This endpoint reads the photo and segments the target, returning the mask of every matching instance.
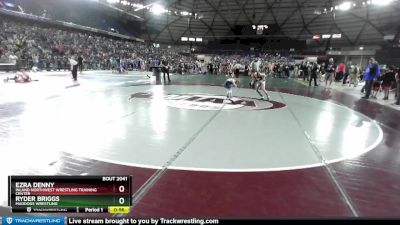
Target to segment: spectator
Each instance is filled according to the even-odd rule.
[[[400,105],[400,68],[397,68],[396,79],[396,97],[397,101],[395,103],[396,105]]]
[[[345,66],[345,71],[343,79],[343,86],[347,84],[347,80],[350,74],[350,71],[352,66],[352,62],[350,60]]]
[[[382,76],[382,88],[384,92],[384,96],[383,100],[388,100],[389,98],[389,93],[390,89],[396,81],[395,75],[396,75],[394,71],[395,68],[394,67],[390,67]]]
[[[380,74],[380,67],[378,63],[374,58],[370,58],[369,61],[368,65],[364,73],[364,79],[366,83],[365,86],[365,96],[361,98],[363,99],[369,99],[371,93],[373,82],[379,78]]]

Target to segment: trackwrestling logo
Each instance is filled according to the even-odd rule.
[[[167,106],[182,109],[199,110],[220,110],[222,107],[222,110],[268,110],[282,108],[286,106],[286,105],[280,102],[272,101],[267,101],[244,97],[236,97],[232,98],[232,101],[228,100],[223,96],[203,94],[169,94],[161,96]],[[131,101],[134,99],[154,99],[155,97],[152,92],[138,92],[131,95],[129,99]]]

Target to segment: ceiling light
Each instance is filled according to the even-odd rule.
[[[372,2],[370,3],[377,5],[386,5],[390,4],[393,0],[372,0]]]
[[[162,6],[158,4],[155,4],[151,7],[150,12],[151,12],[156,15],[159,15],[166,12],[168,10],[164,10],[166,9]]]
[[[107,0],[108,3],[113,4],[119,2],[119,0]]]
[[[344,2],[338,6],[339,10],[346,11],[350,9],[351,7],[351,3],[349,2]]]
[[[327,39],[331,38],[331,34],[323,34],[322,37],[322,39]]]
[[[313,35],[312,39],[314,40],[318,40],[322,38],[321,37],[320,35]]]

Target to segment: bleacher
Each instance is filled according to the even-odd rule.
[[[16,64],[9,62],[9,60],[1,59],[0,60],[0,71],[10,71],[15,69],[16,65]]]
[[[382,64],[389,65],[387,66],[393,65],[397,66],[400,65],[400,48],[384,48],[382,49],[377,51],[375,57],[377,61],[381,64]]]

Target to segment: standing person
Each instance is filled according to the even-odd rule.
[[[364,67],[366,68],[362,70],[361,73],[360,78],[360,82],[364,82],[364,84],[361,90],[361,93],[365,93],[366,82],[365,81],[365,72],[368,66],[368,64]]]
[[[213,73],[214,75],[218,75],[219,68],[219,64],[217,63],[215,63],[213,67],[214,69]]]
[[[208,73],[213,74],[213,64],[210,62],[209,61],[207,65],[208,71]]]
[[[13,70],[18,70],[17,62],[18,58],[15,54],[11,53],[10,54],[8,58],[9,58],[9,61],[12,65]]]
[[[59,55],[56,59],[57,69],[59,72],[61,70],[62,66],[62,60],[60,56]]]
[[[336,82],[340,81],[344,76],[345,71],[346,67],[345,63],[343,62],[339,64],[337,69],[337,73],[335,79]]]
[[[369,99],[370,95],[371,95],[372,85],[374,81],[375,80],[380,77],[380,67],[378,63],[374,58],[370,58],[369,60],[369,64],[368,64],[364,74],[364,79],[366,83],[365,86],[365,96],[361,98],[364,99]]]
[[[83,59],[82,55],[79,55],[78,60],[78,66],[80,73],[81,74],[82,74],[83,66]]]
[[[352,65],[352,63],[350,60],[345,66],[345,71],[343,79],[343,86],[347,84],[347,79],[349,76]]]
[[[207,68],[206,63],[204,60],[202,63],[201,61],[202,75],[206,75],[207,73]]]
[[[303,81],[308,81],[309,79],[309,62],[305,61],[302,66],[303,76]]]
[[[334,63],[333,57],[332,59],[331,57],[327,63],[326,62],[325,69],[325,87],[329,86],[328,85],[328,81],[329,81],[329,85],[330,87],[332,83],[335,75],[336,67]]]
[[[304,70],[303,65],[303,63],[302,63],[298,65],[298,78],[304,77],[304,73],[303,68]]]
[[[232,68],[233,76],[236,78],[240,77],[239,76],[240,71],[241,67],[241,64],[238,62],[235,63],[234,61],[233,70]]]
[[[256,91],[260,96],[262,100],[267,100],[268,102],[270,98],[268,93],[265,88],[266,80],[266,75],[258,72],[256,72],[255,76],[254,74],[254,79],[256,83]],[[260,88],[263,91],[266,96],[266,98],[259,92]]]
[[[395,103],[396,105],[400,105],[400,68],[397,68],[396,79],[396,95],[397,101]]]
[[[161,64],[160,64],[163,74],[163,78],[165,82],[166,79],[165,74],[167,74],[168,80],[170,82],[171,82],[169,73],[169,69],[170,67],[168,62],[166,58],[167,57],[163,57],[162,61],[161,59]]]
[[[120,70],[122,69],[121,64],[121,59],[122,58],[118,57],[116,59],[116,69],[119,73],[123,72]]]
[[[319,66],[319,76],[320,74],[319,78],[319,82],[323,82],[323,75],[325,78],[326,73],[325,68],[326,63],[324,62],[322,62]]]
[[[354,87],[357,87],[358,86],[358,82],[359,70],[357,65],[351,65],[349,73],[350,77],[349,75],[350,80],[349,82],[349,86],[350,88],[353,83]]]
[[[396,78],[395,77],[396,75],[394,71],[394,67],[390,67],[388,71],[382,75],[382,88],[384,92],[384,96],[383,100],[388,100],[389,98],[389,93],[390,89],[395,82],[396,82]]]
[[[371,93],[371,98],[376,99],[377,99],[377,95],[380,90],[381,92],[382,77],[381,75],[381,77],[377,78],[379,79],[373,80]]]
[[[260,62],[258,58],[257,58],[253,61],[252,61],[249,67],[250,67],[250,70],[251,82],[249,83],[250,87],[254,88],[255,82],[256,81],[255,78],[257,73],[259,72],[260,68]]]
[[[78,62],[76,61],[74,56],[71,56],[69,60],[70,66],[71,66],[70,69],[72,73],[73,81],[75,83],[77,83],[77,76]]]
[[[290,79],[290,69],[288,64],[284,65],[283,69],[284,75],[286,78]]]
[[[318,64],[316,63],[311,63],[311,76],[309,80],[309,86],[311,86],[312,81],[314,78],[314,86],[318,86],[317,83],[318,72],[319,72],[318,68]]]
[[[233,87],[237,87],[237,85],[239,82],[240,81],[234,78],[228,78],[225,82],[224,86],[227,90],[227,99],[231,101],[232,101],[231,99],[233,94],[232,91],[233,93],[232,89]]]
[[[294,75],[294,78],[298,78],[298,74],[299,70],[297,63],[294,68],[294,73],[293,71]]]
[[[116,59],[113,57],[111,57],[110,60],[112,73],[116,72],[117,70],[118,72],[118,68]]]
[[[39,65],[39,55],[36,53],[37,54],[33,54],[32,57],[33,64],[33,68],[32,68],[34,71],[38,69]],[[36,69],[33,69],[34,68]]]
[[[182,63],[179,63],[177,69],[177,73],[181,75],[183,74],[183,68]]]
[[[288,66],[289,70],[289,74],[288,72],[289,75],[288,78],[290,79],[294,77],[294,65],[293,64],[289,64]]]
[[[266,64],[264,68],[265,68],[265,72],[264,70],[266,76],[268,76],[271,72],[270,68],[268,64]]]

